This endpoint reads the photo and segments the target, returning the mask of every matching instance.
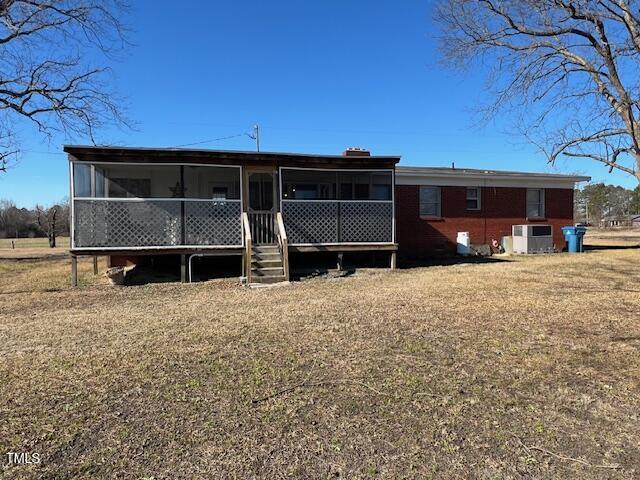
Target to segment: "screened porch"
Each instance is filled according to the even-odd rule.
[[[242,205],[241,168],[237,166],[220,166],[153,164],[132,164],[71,162],[72,186],[72,246],[75,250],[88,249],[135,249],[149,247],[156,248],[242,246]]]
[[[280,168],[280,186],[281,210],[289,241],[290,246],[317,245],[366,244],[394,243],[394,211],[393,170],[345,170],[290,168]]]

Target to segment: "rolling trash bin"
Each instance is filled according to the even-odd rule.
[[[565,239],[567,243],[568,252],[573,253],[581,253],[584,251],[583,246],[583,239],[586,232],[586,227],[566,226],[561,228]]]

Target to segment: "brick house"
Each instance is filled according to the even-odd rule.
[[[238,257],[243,277],[248,283],[271,283],[289,279],[289,253],[335,252],[340,261],[347,252],[378,252],[389,255],[391,268],[395,268],[397,252],[406,257],[423,257],[443,251],[455,251],[456,232],[469,231],[472,244],[487,244],[511,233],[511,225],[537,222],[552,225],[557,249],[565,247],[560,228],[573,222],[573,184],[588,177],[459,169],[397,167],[400,156],[374,156],[364,149],[349,149],[341,155],[323,155],[183,149],[80,146],[64,146],[70,161],[71,236],[72,278],[76,281],[77,256],[108,256],[112,265],[148,263],[169,255],[179,260],[182,281],[191,279],[192,261],[208,257]]]
[[[540,223],[552,225],[554,242],[558,250],[566,246],[560,227],[573,224],[573,193],[576,182],[588,181],[590,177],[549,174],[449,168],[409,167],[397,166],[395,179],[396,225],[396,240],[402,257],[422,257],[438,252],[455,252],[457,233],[463,231],[470,233],[471,244],[490,244],[494,239],[500,242],[502,237],[511,235],[511,227],[515,224]]]

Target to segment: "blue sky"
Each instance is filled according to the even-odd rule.
[[[464,75],[446,70],[438,64],[436,45],[437,32],[431,22],[429,1],[373,2],[362,0],[326,0],[321,2],[240,0],[223,2],[187,1],[180,2],[136,0],[127,22],[133,30],[130,39],[133,45],[119,62],[112,63],[117,89],[125,98],[129,116],[136,124],[135,131],[107,130],[100,132],[100,143],[137,146],[176,146],[248,132],[256,122],[261,126],[261,150],[335,154],[350,146],[368,147],[374,154],[400,154],[403,165],[446,166],[501,169],[589,174],[596,180],[635,187],[635,181],[621,174],[610,175],[601,165],[585,160],[561,161],[554,169],[547,165],[543,156],[521,138],[508,133],[511,119],[506,115],[487,125],[479,125],[472,109],[485,100],[484,77],[480,70]],[[20,206],[55,202],[68,194],[67,159],[61,152],[62,143],[87,143],[87,139],[56,137],[44,142],[27,126],[21,130],[25,153],[18,165],[0,177],[0,198],[11,198]],[[201,148],[252,150],[255,144],[247,136],[197,146]]]

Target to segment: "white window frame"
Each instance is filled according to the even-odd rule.
[[[465,202],[466,210],[475,211],[481,210],[481,203],[482,191],[481,187],[466,187],[466,193]],[[470,201],[476,201],[476,206],[470,208],[466,203]],[[469,193],[472,189],[476,191],[476,197],[469,197]]]
[[[533,219],[542,219],[546,218],[545,203],[545,188],[528,188],[526,192],[526,210],[525,212],[526,218]],[[540,202],[529,202],[529,192],[536,191],[540,192]],[[529,216],[530,205],[537,205],[539,215],[535,216]]]
[[[441,186],[420,186],[419,195],[419,216],[426,218],[442,218],[442,203]],[[431,214],[427,214],[423,213],[422,208],[423,203],[422,200],[422,191],[428,189],[434,189],[437,194],[437,202],[428,202],[428,204],[437,206],[435,215]]]

